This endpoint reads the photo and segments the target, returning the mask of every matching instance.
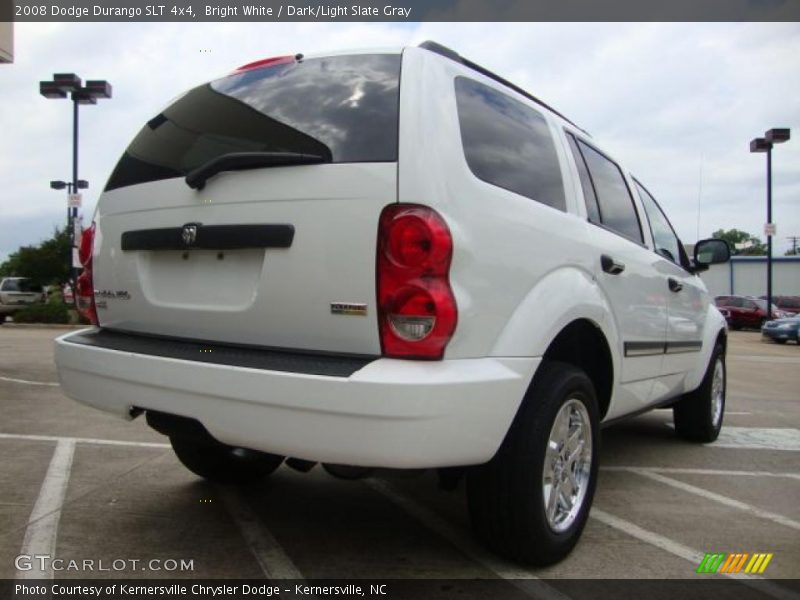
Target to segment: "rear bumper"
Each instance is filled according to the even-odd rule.
[[[342,464],[402,468],[437,467],[476,464],[490,460],[501,443],[540,360],[536,358],[485,358],[429,362],[376,359],[345,378],[199,362],[91,346],[69,341],[81,331],[59,337],[55,342],[55,358],[62,387],[68,396],[83,403],[128,419],[134,406],[198,419],[214,437],[225,443],[310,460]]]

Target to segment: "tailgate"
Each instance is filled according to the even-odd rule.
[[[374,354],[380,353],[375,306],[375,245],[380,210],[396,199],[396,164],[329,164],[279,168],[224,174],[200,194],[174,179],[121,189],[107,195],[96,218],[98,251],[93,262],[95,294],[100,325],[123,330],[204,340],[323,351]],[[295,232],[290,247],[259,247],[191,249],[122,250],[122,235],[127,232],[183,227],[188,222],[202,227],[226,225],[233,231],[243,225],[290,225]],[[365,304],[365,314],[332,313],[332,304]],[[141,196],[147,198],[145,209],[132,212],[106,212],[135,202],[142,208]]]
[[[164,336],[302,350],[364,354],[380,354],[376,309],[375,268],[378,221],[382,207],[397,201],[397,150],[401,54],[357,54],[309,59],[287,57],[259,62],[184,94],[145,125],[120,160],[97,207],[93,274],[98,318],[102,327]],[[186,175],[223,162],[227,169],[216,170],[197,187]],[[288,160],[313,156],[317,164]],[[282,159],[268,165],[273,155]],[[256,154],[260,164],[249,161]]]

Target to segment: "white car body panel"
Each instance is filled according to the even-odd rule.
[[[278,167],[268,169],[268,185],[264,185],[264,170],[221,173],[202,191],[191,190],[180,177],[118,189],[105,193],[96,213],[95,282],[96,289],[127,292],[127,296],[105,298],[98,310],[101,325],[119,330],[254,345],[368,354],[381,353],[375,321],[375,239],[380,209],[395,200],[396,165],[392,163],[368,164],[359,163]],[[288,223],[296,227],[292,247],[225,251],[220,261],[216,251],[191,251],[185,260],[180,252],[123,252],[119,246],[122,232],[155,227],[174,227],[193,222],[208,224]],[[331,302],[367,303],[367,317],[331,315]]]

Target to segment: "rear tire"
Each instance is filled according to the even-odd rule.
[[[179,436],[170,436],[170,441],[174,451],[181,463],[195,474],[212,482],[242,484],[258,482],[276,470],[283,462],[284,457],[248,449],[231,447],[216,441],[199,441]]]
[[[467,477],[467,492],[469,512],[476,535],[491,549],[497,553],[525,564],[548,565],[562,560],[577,543],[586,522],[596,486],[599,452],[599,420],[596,397],[592,382],[582,370],[561,362],[543,362],[501,447],[490,462],[469,470]]]
[[[712,353],[706,373],[700,386],[694,391],[684,395],[679,402],[674,405],[673,412],[676,433],[681,437],[689,441],[703,443],[709,443],[716,440],[722,427],[724,416],[726,393],[726,378],[725,355],[723,347],[718,342]]]

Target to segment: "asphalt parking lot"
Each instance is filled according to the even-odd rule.
[[[724,432],[714,445],[694,446],[673,437],[670,411],[656,411],[603,431],[602,469],[592,514],[578,548],[564,562],[546,569],[526,569],[492,556],[472,541],[462,491],[439,492],[434,475],[391,474],[357,482],[339,481],[318,468],[305,475],[283,466],[265,483],[247,488],[218,487],[203,482],[181,466],[163,437],[150,430],[141,419],[128,424],[72,402],[60,392],[52,359],[52,339],[64,331],[0,326],[0,578],[53,575],[35,565],[27,572],[17,570],[14,559],[21,554],[49,554],[65,561],[103,560],[106,567],[119,560],[111,571],[57,571],[56,577],[349,578],[692,578],[705,552],[768,552],[774,555],[763,577],[800,579],[800,348],[793,344],[782,346],[762,342],[757,332],[731,332],[728,362],[728,400]],[[191,561],[191,569],[180,570],[180,561]]]

